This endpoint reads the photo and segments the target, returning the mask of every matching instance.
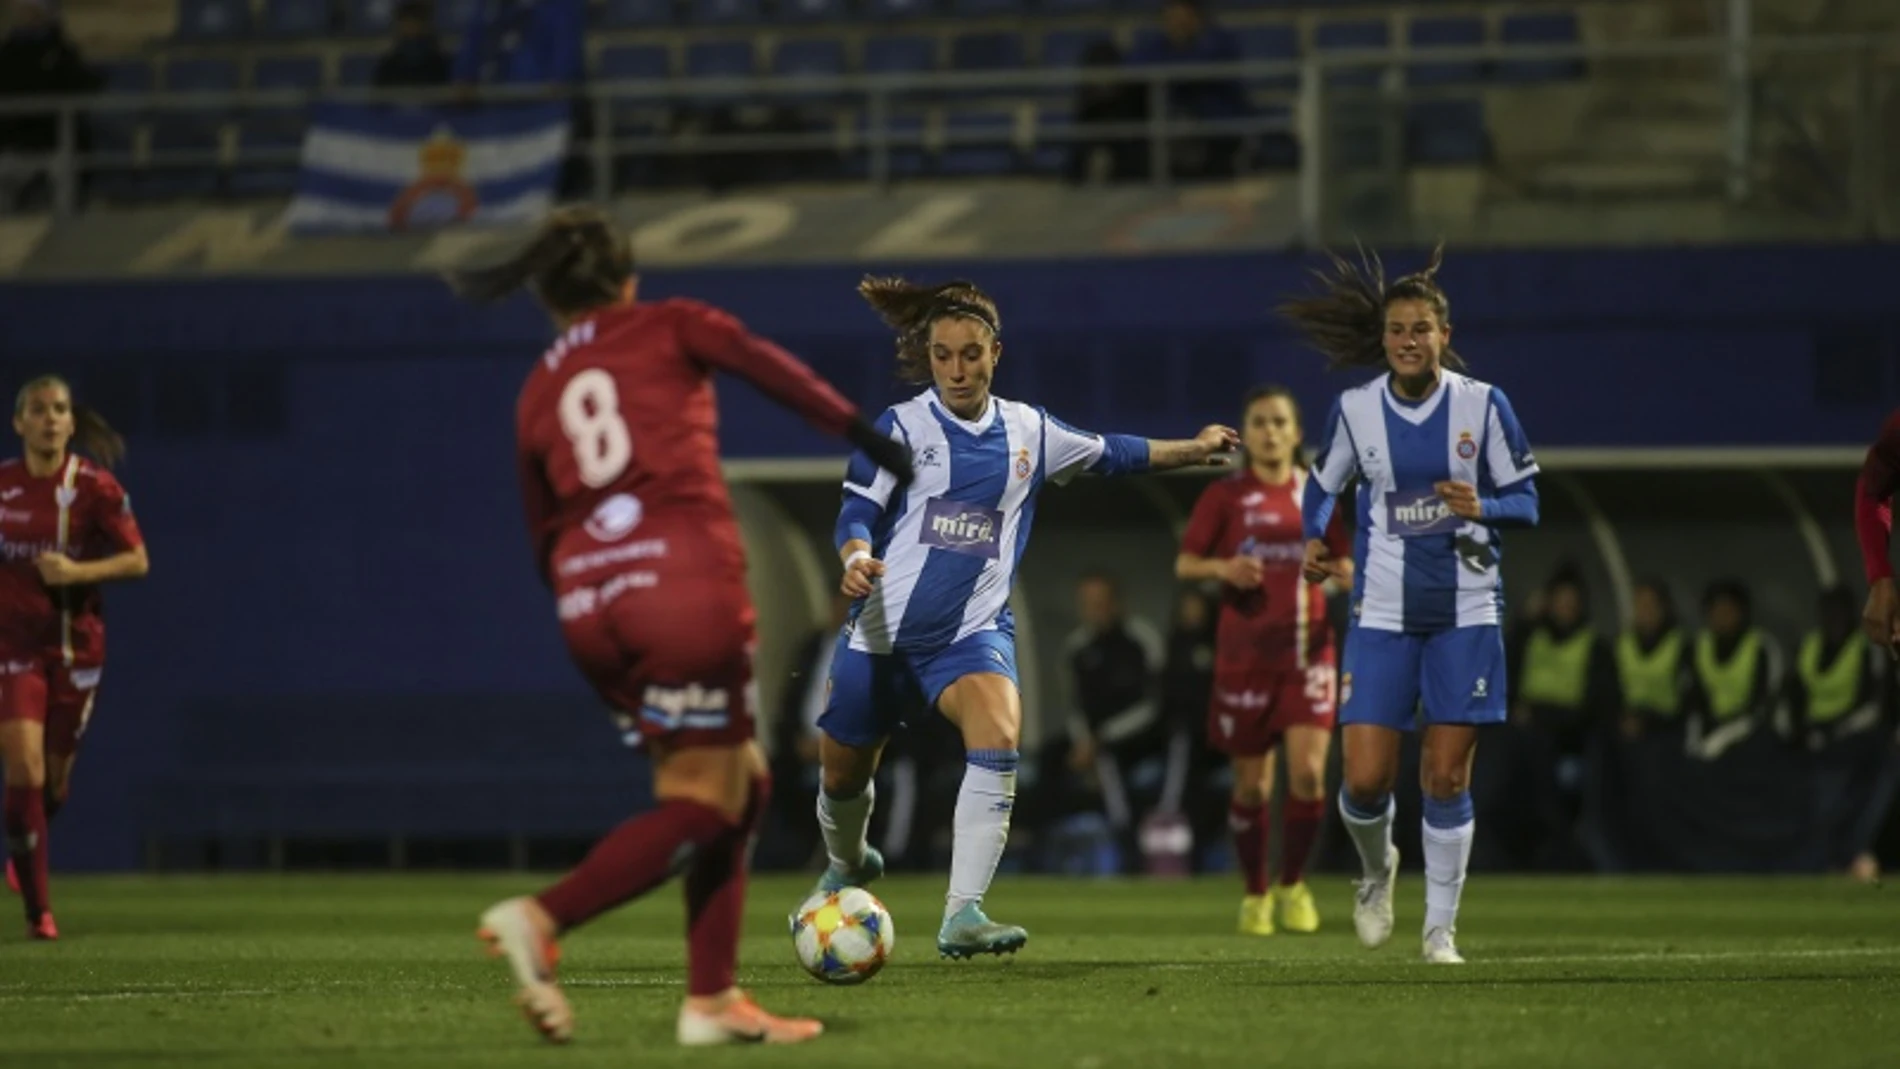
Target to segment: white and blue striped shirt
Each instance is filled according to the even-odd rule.
[[[905,443],[911,452],[916,478],[899,495],[894,477],[858,453],[849,462],[835,541],[841,547],[852,538],[865,539],[887,570],[871,594],[855,607],[850,648],[871,653],[941,649],[978,631],[1013,628],[1007,600],[1033,521],[1036,497],[1046,482],[1062,483],[1084,469],[1110,475],[1147,468],[1146,440],[1076,431],[1037,407],[993,397],[986,412],[974,422],[952,415],[932,389],[885,411],[874,424],[882,432]]]
[[[1536,460],[1502,390],[1460,374],[1443,371],[1440,387],[1420,403],[1402,400],[1391,391],[1389,373],[1341,394],[1328,418],[1304,502],[1307,537],[1324,528],[1334,496],[1358,476],[1353,612],[1356,626],[1377,630],[1419,633],[1451,628],[1498,624],[1502,621],[1501,539],[1496,527],[1537,523]],[[1433,487],[1443,479],[1472,483],[1479,491],[1482,521],[1468,521],[1452,514]]]

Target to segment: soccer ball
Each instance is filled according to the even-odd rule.
[[[877,974],[888,960],[894,945],[894,926],[890,913],[877,898],[862,888],[848,887],[834,893],[818,892],[805,901],[791,917],[791,930],[796,953],[801,964],[814,978],[829,984],[847,985],[860,984]]]

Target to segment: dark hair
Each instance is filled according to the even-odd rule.
[[[71,385],[62,377],[55,374],[44,374],[29,380],[16,394],[15,419],[24,415],[30,394],[43,389],[57,388],[66,392],[70,403],[75,427],[73,439],[82,451],[106,468],[114,467],[125,455],[126,447],[124,439],[99,412],[74,400]]]
[[[1661,606],[1663,619],[1662,630],[1666,631],[1676,628],[1679,622],[1673,595],[1667,582],[1659,577],[1645,577],[1633,584],[1632,595],[1648,590],[1655,596]]]
[[[1735,603],[1745,618],[1752,618],[1752,596],[1746,585],[1735,579],[1718,579],[1708,585],[1705,589],[1702,601],[1704,611],[1711,609],[1717,602],[1726,600]]]
[[[395,10],[393,21],[415,20],[425,22],[431,22],[433,13],[432,6],[427,0],[404,0]]]
[[[994,338],[1000,338],[1000,318],[995,301],[970,281],[954,280],[933,286],[920,286],[895,277],[864,277],[857,291],[897,333],[897,372],[905,382],[925,383],[930,381],[929,335],[931,326],[940,319],[954,317],[969,318],[988,328]]]
[[[1820,590],[1817,599],[1817,613],[1824,621],[1830,613],[1843,615],[1850,620],[1858,618],[1859,608],[1853,596],[1845,585],[1837,583]]]
[[[1397,300],[1425,301],[1445,327],[1451,325],[1449,300],[1435,278],[1442,265],[1444,246],[1436,245],[1425,268],[1386,283],[1383,264],[1377,253],[1360,248],[1358,264],[1328,250],[1329,270],[1313,269],[1310,273],[1323,289],[1317,294],[1285,299],[1275,310],[1300,330],[1309,346],[1327,356],[1329,368],[1382,366],[1386,361],[1383,343],[1386,309]],[[1467,365],[1449,346],[1441,353],[1443,366],[1462,371]]]
[[[1116,574],[1104,568],[1094,567],[1084,571],[1078,576],[1076,581],[1078,586],[1087,583],[1100,583],[1106,586],[1112,595],[1119,597],[1121,593],[1121,583]]]
[[[488,267],[452,269],[444,276],[457,295],[482,304],[498,301],[526,286],[550,312],[571,315],[616,302],[636,270],[630,239],[608,214],[592,205],[574,205],[554,209],[543,223],[537,236],[508,260]]]

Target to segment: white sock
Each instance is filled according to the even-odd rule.
[[[989,887],[1006,846],[1017,778],[1018,752],[1014,750],[972,750],[967,753],[967,762],[954,815],[954,839],[945,915],[947,919],[968,904],[981,902]]]
[[[821,789],[818,794],[817,815],[829,858],[833,865],[848,871],[862,865],[867,845],[868,828],[875,801],[875,783],[868,783],[863,793],[854,798],[838,799]]]
[[[1475,822],[1469,820],[1457,826],[1449,828],[1434,827],[1428,822],[1423,825],[1423,849],[1426,880],[1426,908],[1425,931],[1440,927],[1454,928],[1474,837]]]
[[[1338,804],[1344,825],[1361,859],[1365,879],[1380,879],[1386,877],[1392,839],[1391,831],[1395,810],[1394,800],[1388,795],[1383,807],[1376,815],[1366,815],[1353,805],[1346,792],[1341,790]]]

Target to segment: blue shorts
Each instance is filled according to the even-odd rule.
[[[1507,717],[1505,653],[1499,626],[1494,625],[1454,628],[1423,635],[1352,627],[1347,636],[1341,675],[1339,723],[1376,725],[1402,731],[1411,731],[1421,710],[1425,723],[1478,724],[1502,723]]]
[[[880,744],[903,724],[904,711],[920,707],[933,710],[945,689],[964,676],[985,673],[1006,675],[1020,690],[1013,634],[998,630],[979,631],[936,651],[897,651],[887,654],[874,654],[850,648],[850,629],[841,632],[831,667],[825,707],[816,724],[822,732],[836,742],[857,748]]]

